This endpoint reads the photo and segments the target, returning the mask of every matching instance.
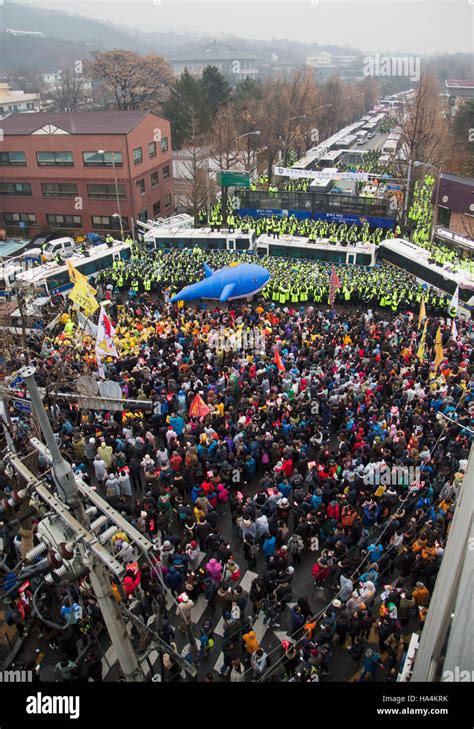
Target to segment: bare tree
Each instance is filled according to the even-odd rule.
[[[424,176],[426,169],[422,167],[418,168],[413,165],[413,161],[422,161],[439,167],[449,156],[449,132],[447,123],[443,115],[443,106],[439,95],[440,91],[438,81],[430,74],[424,73],[420,79],[416,93],[413,99],[407,106],[404,120],[402,124],[400,143],[406,152],[409,163],[410,179],[407,185],[407,209],[410,202],[413,182]]]
[[[86,64],[86,73],[92,78],[103,82],[106,88],[114,97],[117,109],[122,110],[131,110],[156,107],[159,109],[168,96],[168,90],[173,78],[171,69],[164,59],[157,55],[140,56],[136,53],[124,50],[112,50],[108,51],[98,51],[91,53],[94,60]]]
[[[73,70],[69,68],[62,68],[59,73],[57,81],[49,94],[49,105],[51,110],[65,112],[75,112],[85,107],[88,101],[88,95],[86,89],[86,80],[82,73],[77,73]]]
[[[185,150],[175,153],[175,158],[181,169],[179,180],[175,180],[175,191],[188,209],[192,210],[195,225],[198,224],[199,211],[204,208],[208,209],[215,190],[215,184],[210,180],[209,173],[210,151],[204,135],[199,133],[200,123],[200,115],[198,110],[190,109],[190,122],[191,138]]]

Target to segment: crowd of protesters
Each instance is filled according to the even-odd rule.
[[[206,667],[206,681],[319,681],[332,672],[343,648],[348,650],[360,680],[396,680],[411,632],[423,628],[467,462],[474,411],[471,368],[472,328],[470,322],[428,318],[423,355],[419,356],[418,312],[401,300],[400,312],[305,306],[260,300],[230,303],[228,307],[171,305],[159,292],[158,298],[135,293],[132,297],[112,296],[108,308],[119,356],[103,362],[106,378],[118,382],[125,398],[152,403],[149,409],[126,408],[124,413],[52,408],[62,447],[80,474],[103,493],[108,502],[156,545],[153,561],[143,561],[122,533],[115,534],[113,550],[128,566],[123,582],[114,586],[117,601],[132,603],[145,622],[157,610],[162,616],[160,635],[172,650],[163,657],[166,681],[184,678],[174,650],[195,639],[202,663],[212,653],[215,657]],[[50,335],[28,341],[39,386],[49,386],[51,372],[59,360],[73,375],[96,374],[94,340],[65,305],[63,315]],[[73,617],[63,631],[47,631],[52,648],[60,645],[64,653],[57,669],[64,681],[85,675],[77,669],[77,637],[89,633],[97,608],[91,587],[84,580],[79,587],[52,604],[51,611],[68,609]],[[260,643],[253,625],[260,617],[268,629],[286,628],[288,637],[272,650]],[[211,670],[217,659],[217,639],[212,626],[223,618],[222,662],[218,671]],[[9,624],[21,625],[25,619],[18,594],[10,605]],[[101,680],[97,652],[89,652],[87,678]],[[440,328],[444,356],[438,367],[433,366],[435,335]],[[196,626],[192,612],[203,597],[207,604],[203,622]],[[247,569],[258,573],[247,591],[240,583]],[[106,292],[114,285],[112,270],[101,277]],[[20,558],[21,535],[14,538],[10,549]],[[7,470],[2,475],[3,491],[12,492]],[[11,359],[11,369],[22,362]]]

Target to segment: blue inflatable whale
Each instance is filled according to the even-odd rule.
[[[216,271],[215,272],[204,262],[205,278],[197,283],[187,286],[170,299],[171,302],[184,301],[191,301],[197,299],[214,299],[222,302],[251,296],[259,292],[270,279],[270,272],[260,265],[246,263],[230,265]]]

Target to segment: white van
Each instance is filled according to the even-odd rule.
[[[64,237],[49,241],[46,245],[42,253],[42,257],[47,261],[56,259],[54,258],[59,254],[63,260],[64,259],[72,256],[76,250],[76,246],[73,239],[70,237]]]

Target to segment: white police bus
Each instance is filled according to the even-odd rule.
[[[67,264],[50,262],[19,273],[18,272],[11,288],[32,288],[37,290],[39,295],[50,295],[67,291],[73,285],[70,281]],[[131,248],[129,244],[117,241],[110,245],[102,244],[89,249],[89,256],[80,254],[67,259],[78,271],[92,281],[99,272],[112,267],[114,262],[120,260],[129,260],[131,256]]]
[[[283,235],[276,239],[269,235],[263,234],[258,237],[256,243],[256,250],[257,256],[272,256],[292,259],[318,261],[339,264],[370,266],[375,265],[375,244],[358,242],[355,245],[351,244],[329,243],[328,239],[320,239],[315,242],[311,241],[306,237]]]
[[[167,251],[175,249],[192,249],[197,247],[203,250],[217,251],[222,250],[253,253],[255,246],[255,230],[246,231],[236,230],[232,233],[226,229],[219,231],[213,231],[209,228],[189,228],[176,230],[164,227],[152,228],[145,233],[144,241],[149,251],[158,250]]]
[[[459,285],[459,312],[470,319],[474,305],[474,277],[466,271],[460,270],[453,272],[451,264],[440,265],[430,262],[430,255],[429,251],[403,239],[385,239],[378,246],[379,256],[382,260],[410,273],[422,282],[429,284],[449,296],[453,296]]]

